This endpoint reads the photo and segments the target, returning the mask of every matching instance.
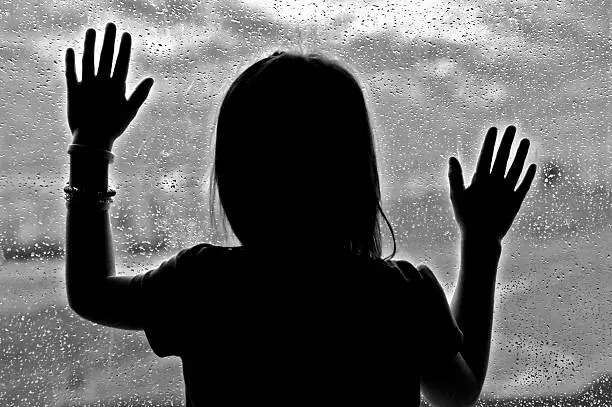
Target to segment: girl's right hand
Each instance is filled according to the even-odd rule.
[[[497,132],[495,126],[489,129],[485,138],[475,173],[469,186],[465,189],[461,166],[456,157],[450,157],[449,165],[450,198],[453,206],[455,217],[464,238],[493,239],[500,243],[508,231],[530,187],[536,172],[536,164],[530,165],[522,182],[515,191],[516,186],[521,174],[529,148],[529,140],[525,138],[521,140],[514,160],[506,176],[507,163],[511,147],[516,131],[514,126],[507,127],[499,147],[495,161],[491,170],[491,165]]]
[[[129,124],[134,118],[147,97],[153,84],[153,78],[147,78],[140,83],[130,97],[126,100],[126,80],[128,72],[131,49],[131,36],[127,32],[122,35],[121,41],[114,69],[111,77],[111,70],[114,54],[114,47],[116,32],[116,27],[112,22],[106,26],[106,30],[101,50],[97,73],[94,67],[94,54],[96,31],[91,28],[86,31],[83,54],[81,82],[77,81],[74,49],[69,48],[66,53],[67,109],[69,127],[74,136],[73,143],[87,145],[110,151],[114,142],[125,130]]]

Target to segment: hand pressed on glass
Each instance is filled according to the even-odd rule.
[[[73,143],[90,146],[110,151],[115,140],[122,134],[133,119],[146,99],[153,84],[153,79],[149,77],[140,82],[128,100],[125,96],[127,75],[129,64],[131,45],[131,36],[127,33],[123,33],[114,70],[111,77],[111,68],[113,59],[116,28],[113,23],[109,23],[106,28],[97,74],[94,68],[94,54],[96,31],[90,28],[86,32],[82,62],[82,71],[81,82],[77,81],[74,50],[70,47],[66,52],[66,74],[68,101],[68,121],[70,129],[74,136]]]
[[[515,189],[523,168],[529,148],[529,140],[525,138],[520,142],[515,159],[506,175],[507,164],[511,147],[516,131],[514,126],[507,127],[499,147],[495,161],[491,170],[491,165],[497,132],[495,126],[489,129],[485,138],[475,173],[469,186],[465,187],[460,163],[454,156],[449,159],[449,167],[450,196],[456,219],[463,237],[477,238],[480,240],[494,238],[500,243],[508,231],[528,191],[536,173],[536,164],[530,165],[521,184]]]

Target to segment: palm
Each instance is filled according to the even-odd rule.
[[[113,59],[116,28],[112,23],[107,25],[98,68],[97,75],[94,69],[95,30],[89,29],[86,34],[82,64],[82,81],[77,83],[74,50],[68,49],[66,55],[66,74],[68,93],[68,121],[70,129],[80,140],[75,139],[75,143],[91,145],[110,150],[115,139],[121,135],[135,116],[138,110],[145,100],[153,83],[152,77],[142,81],[128,100],[125,96],[126,80],[128,71],[131,45],[131,36],[127,33],[123,34],[113,74],[111,75],[111,67]]]
[[[100,133],[113,136],[113,140],[124,131],[129,122],[129,112],[127,108],[127,101],[123,92],[113,88],[112,84],[106,84],[99,81],[86,86],[81,83],[77,84],[75,89],[70,98],[68,113],[68,122],[72,132],[78,129],[82,131],[86,131],[95,130]],[[110,117],[116,118],[116,120],[101,120]]]
[[[521,175],[529,147],[529,139],[523,139],[518,148],[515,159],[506,175],[507,162],[516,130],[514,126],[509,126],[506,130],[501,142],[495,161],[491,167],[497,131],[494,127],[489,130],[485,138],[475,173],[471,183],[466,189],[464,186],[461,165],[455,157],[451,158],[450,163],[449,178],[451,189],[451,199],[456,219],[464,235],[473,235],[486,238],[491,237],[501,241],[510,228],[529,189],[535,175],[536,168],[535,164],[530,165],[522,182],[515,192],[515,188]]]

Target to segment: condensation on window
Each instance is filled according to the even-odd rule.
[[[220,97],[240,71],[257,59],[279,49],[321,53],[338,58],[356,72],[365,90],[374,125],[385,210],[395,230],[399,258],[429,264],[451,296],[458,269],[458,234],[448,200],[447,158],[455,154],[470,175],[486,128],[514,124],[533,143],[528,161],[539,163],[537,179],[505,243],[497,287],[492,351],[482,400],[507,399],[510,405],[530,405],[526,398],[539,397],[548,406],[563,398],[600,406],[612,387],[608,376],[612,371],[612,236],[611,223],[612,153],[610,93],[609,1],[530,0],[481,1],[259,1],[45,1],[0,3],[0,281],[0,404],[8,406],[77,405],[95,402],[180,405],[184,391],[179,360],[155,358],[142,333],[109,329],[84,321],[68,308],[64,284],[63,254],[65,215],[62,188],[68,178],[67,144],[71,141],[66,120],[63,52],[72,46],[80,57],[85,29],[95,27],[100,35],[109,20],[134,36],[128,91],[146,75],[156,78],[154,89],[135,121],[115,145],[116,160],[111,169],[111,185],[118,190],[111,217],[119,274],[142,273],[183,248],[202,241],[221,243],[209,229],[207,172],[211,157],[210,144]],[[391,250],[389,232],[384,232],[385,254]]]

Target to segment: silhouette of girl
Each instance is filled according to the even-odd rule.
[[[70,149],[70,184],[66,187],[67,211],[66,279],[69,304],[82,318],[116,328],[144,330],[154,352],[161,357],[173,355],[181,357],[188,406],[253,404],[282,405],[419,405],[421,391],[433,405],[471,405],[477,400],[487,373],[496,273],[504,235],[509,230],[534,177],[536,166],[532,164],[516,190],[530,144],[523,138],[507,175],[506,167],[516,128],[507,127],[492,165],[497,129],[488,130],[472,183],[465,188],[459,161],[453,157],[449,163],[450,196],[461,233],[461,269],[451,308],[433,273],[425,266],[415,267],[406,261],[382,259],[379,218],[383,217],[372,131],[362,90],[352,74],[338,63],[321,56],[278,52],[251,65],[232,83],[222,103],[217,122],[212,190],[217,192],[222,211],[242,246],[231,248],[202,243],[179,252],[156,269],[134,277],[116,276],[108,210],[114,191],[108,189],[108,164],[113,161],[112,146],[135,116],[154,83],[150,77],[141,82],[129,99],[124,98],[131,44],[130,34],[123,34],[113,75],[111,71],[116,27],[108,23],[96,74],[94,70],[95,29],[86,31],[81,82],[77,81],[73,49],[66,52],[69,127],[74,137]]]

